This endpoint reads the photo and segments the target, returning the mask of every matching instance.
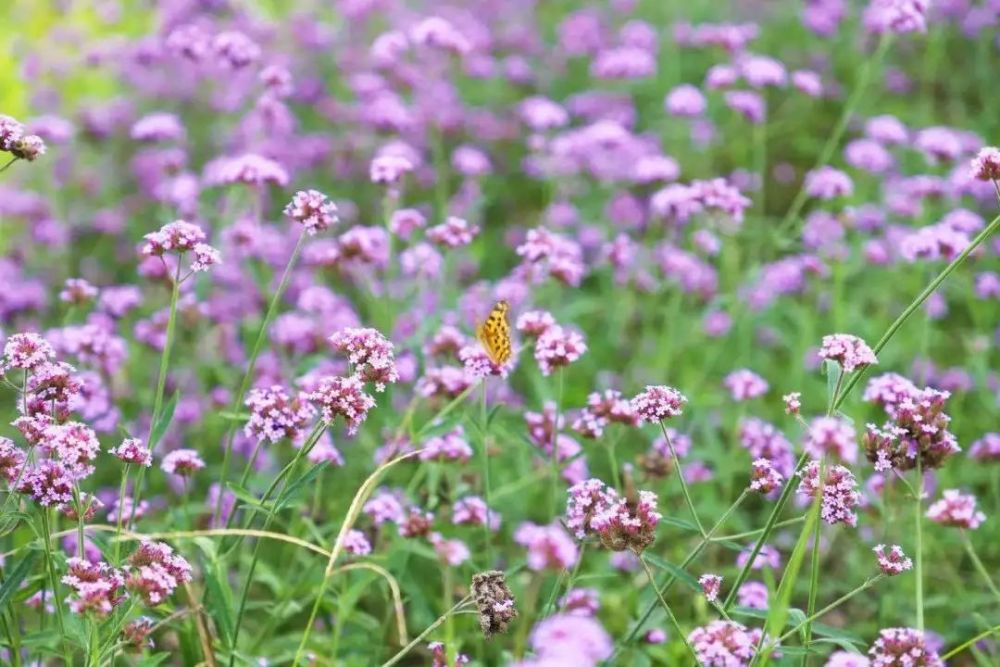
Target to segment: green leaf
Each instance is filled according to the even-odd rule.
[[[699,583],[692,575],[681,568],[652,554],[645,553],[642,557],[658,568],[669,572],[678,580],[685,584],[693,590],[700,593],[702,589]]]
[[[232,597],[232,590],[227,581],[225,571],[216,555],[214,544],[210,549],[206,549],[204,544],[197,540],[198,545],[205,551],[208,561],[205,566],[204,573],[206,589],[205,596],[205,603],[206,609],[214,621],[227,645],[231,645],[234,632],[234,605]]]
[[[38,550],[30,550],[22,557],[13,570],[9,572],[6,579],[0,589],[0,610],[4,609],[8,601],[31,571],[40,554]]]
[[[175,391],[173,395],[163,410],[156,422],[151,428],[149,446],[150,450],[154,449],[166,432],[172,420],[179,396],[179,391]]]
[[[21,521],[30,521],[31,519],[30,515],[22,512],[9,512],[0,519],[0,536],[6,535],[12,532],[17,528]]]
[[[832,406],[835,399],[834,394],[837,388],[838,379],[841,372],[840,366],[837,362],[830,360],[825,360],[823,366],[823,370],[826,377],[827,399],[827,405]]]
[[[689,521],[672,517],[663,517],[660,522],[682,528],[691,532],[699,532],[699,530],[695,524]]]
[[[253,493],[235,482],[227,482],[227,486],[229,490],[238,499],[246,504],[246,505],[264,510],[268,510],[269,506],[263,504],[260,499],[256,497]]]
[[[168,658],[170,657],[170,653],[166,652],[162,652],[143,657],[136,665],[136,667],[156,667],[162,663]]]
[[[289,502],[295,498],[302,490],[316,480],[316,479],[328,465],[328,462],[323,462],[319,464],[311,466],[304,474],[295,480],[289,483],[279,496],[274,503],[274,512],[277,513]]]

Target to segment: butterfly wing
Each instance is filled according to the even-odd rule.
[[[477,327],[477,336],[487,354],[495,365],[500,366],[507,362],[511,355],[511,342],[509,324],[507,320],[507,314],[510,306],[504,301],[500,301],[494,307],[485,321]]]

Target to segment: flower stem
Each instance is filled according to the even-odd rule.
[[[491,526],[491,499],[490,466],[488,449],[489,445],[487,426],[488,417],[487,408],[487,380],[485,376],[481,382],[481,415],[482,437],[481,462],[484,488],[484,499],[486,507],[486,512],[484,526],[484,547],[486,559],[486,568],[490,569],[493,564]]]
[[[1000,625],[997,625],[984,631],[961,644],[942,656],[941,659],[945,662],[956,655],[964,651],[986,637],[995,634],[1000,634]]]
[[[651,586],[654,590],[664,611],[677,633],[684,643],[688,650],[694,657],[697,664],[698,656],[689,642],[661,592],[657,587],[654,578],[647,562],[642,554],[637,554],[639,560],[642,565]]]
[[[973,251],[981,245],[995,232],[1000,228],[1000,216],[996,216],[989,225],[976,236],[962,252],[943,269],[894,321],[875,345],[872,350],[877,354],[884,348],[911,315],[929,298],[951,273],[955,271]],[[834,402],[833,409],[837,409],[867,372],[869,366],[865,366],[854,374]]]
[[[1000,593],[989,572],[981,561],[976,553],[968,533],[964,529],[960,531],[965,548],[977,571],[982,577],[990,590],[998,602],[1000,602]]]
[[[816,612],[811,613],[808,617],[790,630],[782,635],[775,641],[770,642],[767,648],[767,652],[769,652],[798,632],[804,627],[843,604],[853,597],[876,584],[879,581],[886,576],[881,573],[870,578],[857,587]]]
[[[804,629],[803,646],[808,647],[811,641],[812,631],[812,618],[814,614],[819,584],[819,574],[821,558],[820,551],[820,542],[822,521],[816,519],[814,528],[812,545],[810,583],[808,596],[807,617],[803,623]],[[802,656],[801,664],[805,667],[809,662],[809,654],[807,653]],[[822,465],[818,476],[820,480],[825,480],[825,472]],[[817,493],[821,498],[823,491],[823,482]]]
[[[739,574],[724,602],[723,609],[728,612],[735,602],[737,590],[746,582],[751,568],[762,548],[776,526],[777,518],[790,498],[794,485],[790,476],[786,482],[779,497],[774,506],[765,524],[763,531],[754,546],[746,563]],[[796,464],[795,471],[799,470],[808,458],[808,454],[803,452]]]
[[[15,157],[0,167],[0,173],[3,173],[5,171],[16,162],[19,158]]]
[[[114,550],[114,564],[120,565],[120,550],[122,527],[122,520],[124,499],[127,491],[127,482],[130,469],[130,464],[126,463],[123,472],[118,495],[118,505],[116,513],[116,526]]]
[[[671,454],[675,472],[679,481],[685,501],[702,538],[706,538],[706,532],[698,516],[687,486],[683,473],[679,459],[665,426],[662,420],[660,422],[661,429]]]
[[[66,640],[66,634],[62,608],[62,601],[59,597],[58,590],[58,579],[56,575],[49,518],[49,511],[47,507],[40,507],[45,547],[44,557],[52,593],[53,605],[56,610],[56,614],[60,635],[63,639],[62,644],[66,665],[73,665],[72,652]],[[44,595],[41,606],[44,616]]]
[[[303,231],[299,237],[283,273],[277,289],[273,295],[263,321],[259,329],[248,363],[247,369],[242,379],[238,392],[233,401],[231,412],[236,413],[243,407],[243,401],[251,383],[259,355],[267,335],[270,324],[276,314],[279,303],[288,285],[291,275],[303,247],[306,235]],[[237,423],[233,421],[226,434],[221,475],[219,482],[219,494],[214,514],[214,522],[219,523],[222,512],[223,500],[225,493]]]
[[[924,491],[924,482],[920,456],[918,454],[916,470],[918,478],[917,483],[917,492],[915,496],[915,531],[916,551],[914,559],[914,572],[916,584],[916,601],[917,629],[922,632],[924,628],[924,609],[922,563],[922,502]]]
[[[414,647],[418,645],[439,626],[456,613],[471,600],[471,596],[466,596],[443,614],[391,658],[382,665],[382,667],[390,667],[394,665],[404,658]]]
[[[564,381],[565,367],[560,367],[558,374],[558,399],[552,427],[551,450],[551,463],[552,479],[550,489],[550,496],[551,514],[556,517],[558,506],[559,465],[558,458],[558,446],[559,424],[564,394]]]

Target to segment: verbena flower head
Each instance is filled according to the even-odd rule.
[[[866,389],[864,398],[882,406],[891,420],[881,429],[870,427],[863,441],[868,459],[885,469],[886,464],[900,470],[907,470],[916,467],[918,455],[923,469],[940,468],[948,458],[961,450],[953,433],[948,428],[952,419],[944,410],[951,393],[930,388],[918,389],[902,377],[889,375],[873,379]]]
[[[142,255],[150,257],[160,257],[168,253],[182,253],[194,250],[197,245],[205,242],[206,236],[203,230],[198,226],[183,220],[176,220],[161,227],[158,231],[144,235],[146,241],[141,250]]]
[[[434,532],[427,537],[443,563],[455,567],[460,565],[469,559],[470,553],[468,548],[463,541],[456,539],[446,539],[440,533]]]
[[[769,386],[766,380],[759,375],[748,369],[739,369],[727,375],[722,383],[730,392],[733,399],[737,401],[743,401],[755,398],[764,395],[768,390]]]
[[[853,192],[853,182],[847,174],[832,167],[823,166],[806,174],[804,187],[806,192],[809,196],[825,200],[846,196],[850,196]]]
[[[780,567],[781,559],[779,551],[775,548],[769,545],[763,545],[750,568],[754,570],[759,570],[765,567],[776,570]],[[753,547],[749,546],[738,554],[736,561],[737,567],[742,569],[749,560]]]
[[[573,330],[567,329],[559,325],[553,325],[545,330],[535,342],[534,355],[543,376],[551,375],[552,370],[566,366],[578,360],[587,350],[587,346],[581,334]]]
[[[119,571],[104,562],[92,563],[84,559],[74,557],[67,560],[67,574],[62,577],[62,583],[71,588],[73,592],[68,599],[69,608],[73,613],[82,614],[90,613],[100,618],[106,617],[125,596],[122,590],[124,579]]]
[[[826,465],[825,470],[825,479],[821,486],[819,478],[820,466],[819,461],[812,461],[797,473],[801,479],[797,492],[804,497],[814,498],[822,485],[822,495],[820,513],[821,518],[829,524],[844,523],[852,527],[856,526],[857,517],[853,510],[860,504],[861,498],[854,475],[845,467],[837,465]]]
[[[126,586],[130,592],[141,598],[147,605],[156,606],[165,601],[179,585],[189,582],[192,578],[192,567],[182,556],[174,553],[172,548],[163,543],[143,541],[127,560],[126,577]]]
[[[61,462],[52,460],[42,460],[25,470],[17,487],[18,492],[25,494],[32,498],[35,502],[44,507],[56,506],[72,502],[73,498],[73,490],[76,480],[71,470]]]
[[[845,651],[835,651],[830,657],[824,665],[824,667],[870,667],[871,664],[869,658],[861,654]]]
[[[177,141],[183,139],[185,135],[184,127],[179,117],[174,114],[165,112],[155,112],[142,117],[133,124],[130,130],[130,137],[136,141],[151,142]]]
[[[550,312],[542,310],[527,311],[518,316],[514,327],[521,333],[530,337],[536,338],[542,334],[551,327],[556,325],[556,321]]]
[[[663,385],[647,385],[646,389],[631,400],[631,407],[642,423],[656,423],[682,415],[683,407],[687,402],[687,398],[676,389]]]
[[[702,667],[747,667],[754,655],[760,637],[759,629],[749,630],[741,624],[734,621],[716,620],[705,626],[697,628],[689,634],[688,639]]]
[[[460,653],[456,654],[454,662],[449,660],[447,649],[444,643],[438,641],[427,643],[427,648],[431,654],[431,667],[460,667],[468,664],[470,660],[467,655]]]
[[[10,336],[6,341],[4,346],[3,363],[0,370],[6,372],[12,369],[26,370],[30,371],[55,358],[55,352],[51,344],[39,335],[34,333],[18,333]]]
[[[794,457],[792,445],[780,430],[773,425],[761,419],[751,417],[740,421],[740,444],[756,459],[762,458],[768,460],[776,470],[786,477],[792,474],[794,467]]]
[[[513,595],[507,584],[504,572],[495,570],[473,574],[471,586],[471,593],[479,614],[480,626],[486,638],[490,638],[495,634],[503,634],[507,632],[510,622],[518,616]]]
[[[888,552],[885,551],[886,545],[880,544],[872,549],[876,555],[881,571],[887,575],[894,576],[899,574],[912,568],[912,560],[908,557],[906,557],[902,549],[899,545],[894,545],[890,547]]]
[[[289,175],[286,169],[276,161],[254,153],[249,153],[238,156],[218,158],[207,164],[204,170],[204,179],[209,186],[242,184],[257,187],[272,185],[283,187],[289,183]]]
[[[452,510],[452,522],[457,525],[483,525],[487,523],[487,516],[489,516],[489,526],[491,530],[498,530],[502,519],[500,514],[494,510],[490,512],[484,500],[477,496],[466,496],[455,501]]]
[[[15,141],[9,150],[11,154],[20,159],[31,162],[47,152],[47,147],[43,139],[37,135],[26,135]]]
[[[741,586],[737,592],[737,602],[738,606],[756,609],[767,609],[769,593],[766,584],[756,581],[748,581]]]
[[[926,516],[931,520],[942,525],[963,528],[971,530],[977,529],[986,518],[985,514],[977,509],[977,498],[971,494],[962,494],[958,489],[948,489],[943,492],[942,498],[929,506]]]
[[[22,123],[10,116],[0,114],[0,150],[6,151],[10,151],[24,135],[25,128]]]
[[[851,373],[860,368],[878,363],[876,356],[869,346],[861,338],[847,334],[831,334],[823,337],[822,344],[819,354],[820,358],[837,362],[846,373]]]
[[[322,376],[303,398],[313,403],[321,412],[323,419],[331,423],[338,415],[347,421],[348,434],[353,435],[364,421],[369,410],[375,406],[375,399],[364,392],[364,385],[358,377]]]
[[[68,278],[65,283],[63,289],[59,294],[60,301],[76,305],[83,305],[91,302],[97,298],[98,294],[98,289],[82,278]]]
[[[284,214],[304,227],[306,233],[312,236],[338,223],[339,219],[337,207],[326,195],[316,190],[297,191],[292,199],[284,208]]]
[[[421,448],[420,459],[424,461],[434,460],[439,461],[455,461],[466,462],[470,460],[473,454],[473,450],[467,441],[462,425],[457,425],[451,430],[439,436],[435,436],[427,440]]]
[[[150,636],[154,628],[155,624],[154,620],[150,617],[142,616],[126,624],[122,629],[122,634],[121,641],[126,644],[126,650],[136,652],[140,652],[154,647],[154,643]]]
[[[268,388],[255,388],[250,390],[244,404],[250,409],[250,417],[244,428],[245,435],[256,440],[276,443],[284,439],[293,441],[299,438],[316,413],[315,408],[309,403],[297,397],[293,398],[288,395],[284,388],[279,385],[274,385]]]
[[[665,110],[672,115],[684,117],[695,117],[703,115],[707,107],[706,99],[699,89],[689,84],[683,84],[671,90],[667,95],[664,101]]]
[[[723,579],[721,576],[713,574],[705,574],[698,578],[698,583],[701,585],[703,594],[708,602],[715,602],[718,597]]]
[[[396,155],[382,155],[374,158],[370,167],[370,178],[373,183],[385,185],[394,185],[398,183],[405,174],[413,170],[414,166],[411,161],[404,157]]]
[[[605,428],[611,423],[617,423],[629,426],[638,426],[638,419],[629,400],[623,397],[621,393],[615,390],[607,389],[603,393],[595,392],[591,393],[588,397],[587,405],[573,422],[572,429],[583,436],[590,438],[598,438],[602,436]]]
[[[793,392],[782,396],[782,398],[785,405],[785,413],[791,415],[799,415],[801,408],[801,392]]]
[[[825,454],[834,456],[848,463],[855,463],[857,459],[858,449],[855,430],[851,424],[844,419],[823,416],[815,418],[810,422],[803,448],[811,456],[818,459]]]
[[[983,437],[976,441],[970,446],[969,453],[970,458],[983,461],[1000,461],[1000,433],[991,432],[983,435]]]
[[[464,219],[454,216],[449,216],[444,223],[427,229],[427,238],[438,245],[450,248],[456,248],[469,245],[478,234],[480,230],[478,226],[472,225]]]
[[[215,248],[205,243],[197,243],[193,249],[193,259],[190,267],[192,272],[203,272],[214,266],[222,263],[221,253]]]
[[[864,25],[869,32],[877,34],[889,32],[901,34],[916,32],[927,32],[926,15],[930,6],[930,0],[872,0],[864,12]]]
[[[868,653],[871,658],[871,667],[944,667],[945,663],[938,654],[927,646],[925,634],[921,631],[910,628],[889,628],[880,630],[879,637],[870,648]]]
[[[597,535],[605,547],[615,551],[630,550],[639,554],[655,540],[655,529],[662,516],[657,510],[657,495],[648,491],[640,491],[636,500],[621,498],[614,488],[608,486],[598,479],[588,479],[569,488],[567,504],[567,525],[580,540],[587,535]]]
[[[784,481],[784,477],[773,466],[767,459],[760,458],[752,462],[750,490],[756,492],[766,495],[781,487]]]
[[[371,545],[364,533],[358,530],[352,529],[346,534],[344,542],[344,550],[351,555],[360,556],[369,555],[372,551]]]
[[[555,665],[572,665],[582,667],[594,667],[611,656],[613,649],[613,642],[601,624],[594,618],[563,613],[553,615],[541,621],[533,628],[530,639],[531,647],[542,664]]]
[[[12,482],[19,476],[22,466],[26,459],[26,455],[24,451],[15,445],[13,441],[6,437],[0,436],[0,477],[5,478],[8,482]]]
[[[973,178],[985,181],[1000,181],[1000,148],[994,147],[983,147],[971,162],[971,173]]]
[[[568,570],[575,564],[579,555],[579,551],[573,540],[557,522],[543,527],[530,522],[525,522],[518,527],[514,534],[514,541],[527,549],[527,564],[530,569],[537,571],[549,569],[557,571]]]
[[[336,351],[347,355],[355,370],[355,376],[366,382],[374,382],[377,391],[383,391],[387,383],[396,383],[399,379],[399,373],[396,364],[393,344],[377,330],[372,328],[346,328],[334,334],[329,338],[329,342]]]
[[[90,475],[94,470],[93,462],[96,458],[100,450],[100,444],[95,432],[89,427],[79,422],[69,422],[64,424],[52,425],[45,430],[45,439],[44,448],[56,454],[75,478],[80,479]]]
[[[559,601],[559,608],[564,613],[582,616],[591,617],[595,616],[600,607],[599,593],[596,589],[590,588],[573,588],[566,593]]]
[[[198,452],[192,449],[177,449],[165,455],[161,463],[161,468],[164,472],[186,478],[191,476],[205,467],[205,463]]]

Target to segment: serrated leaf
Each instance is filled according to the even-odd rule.
[[[149,446],[150,451],[154,449],[168,429],[173,417],[179,397],[179,391],[175,391],[155,423],[151,428]]]
[[[8,574],[6,579],[0,589],[0,610],[4,609],[6,605],[11,597],[31,571],[41,552],[34,550],[30,550],[21,559],[14,568]]]

